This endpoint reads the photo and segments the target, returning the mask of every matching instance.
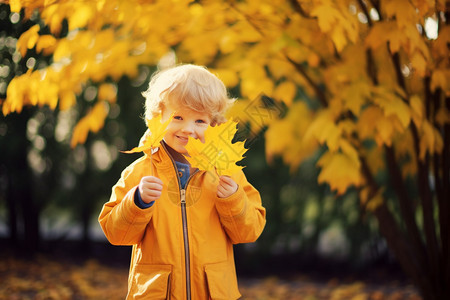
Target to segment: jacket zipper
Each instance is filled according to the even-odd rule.
[[[180,192],[180,197],[182,220],[183,233],[185,256],[185,261],[186,283],[186,296],[187,300],[191,300],[191,289],[190,266],[190,253],[188,233],[187,219],[186,206],[186,192],[188,184],[191,178],[196,174],[198,170],[197,170],[192,174],[190,175],[185,185],[185,189],[181,188],[181,184],[180,179],[176,176]],[[160,143],[168,155],[171,160],[176,171],[177,169],[176,164],[164,144],[165,143]]]
[[[183,235],[184,239],[185,259],[186,284],[186,292],[187,300],[191,300],[190,281],[190,253],[188,236],[187,219],[186,208],[185,189],[181,189],[180,192],[181,211],[182,215]]]

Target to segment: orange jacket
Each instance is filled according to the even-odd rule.
[[[231,177],[239,184],[237,192],[226,198],[220,198],[216,196],[218,177],[211,172],[197,171],[189,179],[185,189],[181,189],[174,162],[163,145],[152,156],[152,161],[148,153],[137,160],[124,170],[120,179],[113,189],[110,201],[105,204],[99,217],[99,221],[108,240],[115,245],[133,245],[128,284],[128,292],[127,299],[187,299],[197,300],[208,299],[237,299],[241,296],[238,290],[232,244],[252,242],[258,238],[265,225],[265,210],[262,206],[259,193],[246,179],[243,171]],[[153,175],[161,179],[164,184],[161,197],[149,208],[141,209],[134,202],[134,195],[141,178],[151,174],[150,168],[153,163]]]

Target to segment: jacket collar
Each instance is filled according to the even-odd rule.
[[[161,141],[160,146],[152,149],[152,150],[149,149],[144,151],[145,155],[146,155],[147,159],[150,159],[150,155],[152,156],[151,158],[156,168],[160,169],[173,168],[174,168],[174,161],[172,157],[170,155],[167,149],[164,141]]]

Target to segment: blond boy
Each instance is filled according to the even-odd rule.
[[[113,188],[110,201],[105,204],[99,217],[99,221],[108,240],[115,245],[133,245],[128,285],[128,299],[237,299],[241,296],[238,290],[232,244],[253,242],[260,236],[265,224],[265,210],[262,206],[259,193],[247,180],[242,171],[232,176],[220,176],[192,168],[184,157],[187,153],[186,148],[189,136],[204,142],[204,133],[207,128],[225,122],[224,114],[235,100],[229,98],[224,84],[204,67],[192,65],[181,65],[158,73],[153,76],[148,89],[144,94],[146,101],[145,115],[148,120],[161,114],[163,122],[172,116],[160,147],[154,149],[150,159],[150,150],[123,171],[120,179]]]

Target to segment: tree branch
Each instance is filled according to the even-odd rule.
[[[310,16],[302,7],[298,1],[296,0],[289,0],[289,1],[296,12],[300,14],[303,17],[309,19],[317,19],[317,17]]]
[[[373,24],[371,19],[370,16],[369,11],[368,13],[367,7],[363,1],[364,0],[358,0],[358,3],[361,8],[361,9],[366,16],[368,23],[369,27],[372,27]]]
[[[397,196],[400,206],[400,210],[404,220],[408,234],[416,250],[421,265],[426,266],[426,253],[424,247],[417,224],[415,220],[415,216],[414,211],[412,208],[412,204],[408,196],[408,192],[403,182],[401,173],[396,161],[394,151],[392,147],[385,146],[385,150],[388,169],[391,176],[391,181]]]
[[[424,228],[426,239],[424,258],[426,259],[425,266],[431,268],[430,276],[436,275],[440,273],[441,266],[439,264],[439,248],[435,228],[433,201],[428,179],[429,169],[429,158],[428,154],[424,162],[417,159],[418,171],[418,182],[419,192],[422,208],[422,216],[424,224]],[[402,212],[405,218],[405,223],[417,246],[422,245],[417,225],[415,221],[413,212],[409,212],[408,200],[406,197],[406,190],[403,185],[400,172],[396,173],[398,168],[393,150],[389,147],[386,151],[392,175],[398,178],[396,180],[401,185],[396,188]],[[402,89],[407,92],[406,82],[401,70],[400,54],[397,52],[390,55],[393,63],[397,78],[397,82]],[[416,156],[419,157],[419,137],[417,128],[414,122],[411,122],[410,126],[413,137]],[[425,100],[426,104],[427,116],[429,115],[431,102],[429,96]],[[439,278],[432,278],[432,282],[438,284]],[[418,248],[420,252],[423,249]]]
[[[393,62],[394,68],[396,74],[397,82],[401,88],[402,87],[406,93],[406,86],[404,77],[401,71],[401,69],[400,56],[398,52],[395,53],[390,55],[391,58]],[[390,53],[389,47],[388,49],[389,53]]]
[[[444,224],[446,231],[441,233],[441,235],[446,235],[442,238],[441,236],[445,251],[444,254],[445,278],[445,282],[448,284],[450,281],[450,226],[449,222],[450,216],[450,176],[449,172],[450,168],[450,124],[445,124],[443,131],[444,147],[442,157],[443,165],[442,163],[443,179],[443,198],[442,209],[444,214],[443,217],[446,224]],[[445,100],[447,110],[450,110],[450,97],[447,97]]]
[[[379,1],[369,0],[367,1],[376,9],[379,16],[380,20],[382,20],[382,17],[380,13],[380,3]]]
[[[305,78],[308,83],[314,90],[316,94],[316,95],[323,107],[328,107],[328,102],[326,98],[326,96],[324,92],[312,79],[306,72],[302,65],[296,62],[290,58],[285,54],[286,59],[290,62],[301,75]]]

